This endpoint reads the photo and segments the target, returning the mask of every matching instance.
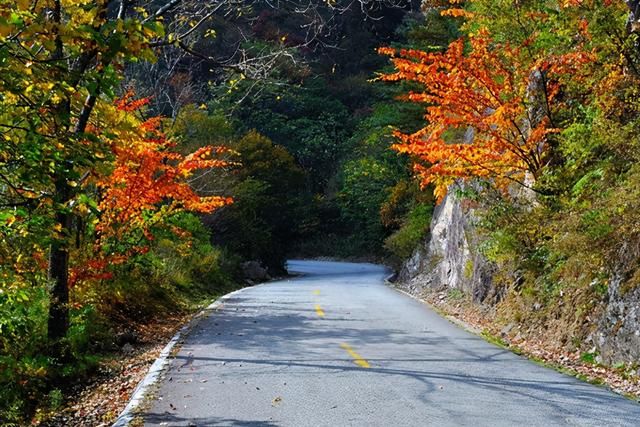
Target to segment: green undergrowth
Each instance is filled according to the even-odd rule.
[[[433,205],[418,204],[409,211],[398,230],[385,239],[385,247],[394,255],[401,259],[406,259],[410,257],[415,249],[423,240],[428,232],[433,210]]]
[[[47,313],[49,301],[45,287],[39,286],[0,293],[0,400],[0,426],[23,425],[45,419],[62,406],[75,385],[85,382],[97,374],[102,364],[122,357],[121,348],[128,343],[134,345],[138,342],[136,331],[137,325],[153,324],[156,319],[195,312],[216,298],[240,287],[239,272],[239,260],[209,243],[209,234],[196,216],[186,214],[174,219],[174,223],[190,233],[191,239],[178,239],[168,230],[158,230],[148,252],[111,269],[114,277],[97,285],[80,284],[71,290],[71,323],[63,344],[62,357],[54,358],[47,347]]]
[[[543,174],[536,183],[538,193],[525,197],[506,197],[488,188],[480,190],[474,199],[480,201],[475,212],[481,243],[478,249],[484,257],[496,266],[492,285],[502,297],[497,307],[499,318],[504,324],[519,323],[527,335],[537,336],[571,351],[588,352],[594,345],[590,339],[611,297],[624,298],[634,292],[640,282],[640,227],[640,192],[640,168],[636,167],[640,154],[637,135],[640,119],[634,119],[623,125],[596,111],[586,111],[579,122],[569,126],[558,138],[558,149],[564,156],[563,161]],[[614,327],[604,333],[616,334]],[[616,289],[610,289],[615,277]]]

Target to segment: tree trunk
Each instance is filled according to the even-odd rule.
[[[59,209],[56,215],[56,227],[60,235],[55,237],[51,245],[48,274],[53,286],[50,293],[50,302],[48,324],[48,340],[54,356],[61,356],[62,352],[61,340],[64,338],[69,327],[69,241],[68,237],[71,229],[71,215],[67,210],[65,206],[70,199],[71,192],[65,178],[61,176],[57,179],[55,188],[56,192],[55,201]]]

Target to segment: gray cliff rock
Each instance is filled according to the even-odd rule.
[[[636,287],[633,291],[622,294],[620,290],[621,281],[616,278],[609,284],[609,301],[604,315],[600,322],[596,345],[604,362],[608,364],[625,363],[638,363],[640,359],[640,287]]]
[[[419,296],[424,293],[457,289],[472,297],[475,302],[491,305],[500,300],[500,291],[493,284],[496,266],[484,259],[477,249],[482,240],[474,226],[474,210],[471,204],[457,198],[452,190],[442,203],[435,209],[427,238],[414,252],[411,258],[405,262],[398,276],[397,284],[408,292]],[[616,264],[608,289],[608,299],[604,303],[599,318],[590,320],[598,327],[592,341],[604,363],[611,365],[621,362],[631,364],[640,363],[640,285],[634,282],[640,261],[640,241],[634,242],[630,238],[612,262]]]
[[[242,273],[244,278],[253,282],[259,282],[263,281],[270,280],[270,277],[267,270],[257,261],[247,261],[242,264]]]
[[[608,285],[608,300],[604,314],[599,322],[597,334],[596,346],[601,355],[603,361],[608,364],[625,363],[640,363],[640,285],[634,282],[634,274],[638,268],[638,263],[640,259],[640,242],[629,240],[619,249],[618,264]]]
[[[411,292],[419,292],[423,290],[438,290],[448,288],[456,288],[472,296],[475,301],[483,301],[490,291],[493,270],[493,266],[485,260],[477,251],[477,235],[473,226],[473,209],[469,207],[450,192],[445,198],[441,204],[436,207],[432,220],[428,239],[414,251],[413,255],[404,265],[399,274],[399,281]]]

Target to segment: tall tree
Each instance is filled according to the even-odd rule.
[[[266,5],[257,1],[240,2],[229,0],[210,1],[170,0],[158,2],[145,2],[133,0],[0,0],[0,137],[4,140],[0,156],[0,193],[5,216],[14,224],[30,224],[21,229],[25,234],[46,232],[49,246],[48,274],[52,284],[49,320],[49,338],[56,353],[69,325],[69,251],[74,223],[73,207],[92,172],[113,155],[109,144],[92,132],[90,126],[99,105],[110,102],[119,88],[122,71],[126,64],[141,61],[154,62],[160,49],[177,48],[216,67],[252,70],[259,64],[267,64],[272,55],[255,56],[239,55],[222,62],[219,57],[204,55],[196,49],[197,38],[211,21],[222,15],[237,15]],[[332,23],[332,16],[355,4],[369,11],[387,0],[330,3],[292,0],[269,6],[303,11],[309,37],[313,37]],[[34,214],[42,219],[33,222]]]
[[[397,131],[398,143],[393,146],[398,151],[415,156],[414,169],[424,185],[434,183],[436,196],[441,200],[454,179],[488,178],[504,190],[511,181],[528,187],[554,157],[552,136],[561,129],[562,112],[568,108],[562,93],[579,87],[588,75],[598,75],[590,64],[597,64],[598,52],[605,48],[590,38],[586,16],[599,17],[601,10],[610,7],[596,2],[568,2],[554,10],[533,2],[506,12],[493,2],[469,2],[465,9],[452,0],[453,5],[439,6],[443,15],[467,19],[463,28],[468,35],[453,42],[445,51],[428,52],[416,50],[383,48],[379,51],[390,56],[396,72],[383,75],[381,80],[417,82],[418,89],[405,95],[405,99],[424,105],[426,126],[416,132],[408,134]]]

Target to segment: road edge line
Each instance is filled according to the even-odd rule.
[[[385,279],[385,284],[390,288],[415,300],[425,305],[443,318],[464,330],[478,337],[484,341],[497,347],[502,348],[519,357],[529,362],[577,380],[582,383],[588,384],[595,387],[605,389],[614,394],[636,403],[640,403],[640,399],[636,396],[618,390],[605,381],[602,383],[595,383],[589,379],[585,379],[583,374],[572,367],[563,365],[552,360],[541,359],[530,353],[525,351],[518,352],[512,346],[492,342],[483,335],[483,330],[468,323],[452,315],[447,314],[442,310],[425,299],[419,297],[399,288],[393,283]]]
[[[124,409],[120,413],[112,425],[112,427],[126,427],[131,423],[137,415],[136,410],[144,403],[148,390],[157,383],[161,374],[167,366],[171,353],[182,337],[200,320],[208,313],[219,308],[225,301],[233,296],[246,290],[268,284],[273,282],[268,282],[242,288],[221,296],[209,305],[198,312],[176,333],[160,353],[158,357],[151,366],[143,379],[138,384]]]
[[[466,331],[478,336],[482,338],[486,341],[486,339],[482,337],[482,329],[476,327],[454,316],[447,314],[437,307],[432,304],[427,300],[419,297],[397,287],[394,283],[389,281],[390,280],[385,279],[385,284],[392,289],[413,299],[427,306],[437,314],[450,322]]]

